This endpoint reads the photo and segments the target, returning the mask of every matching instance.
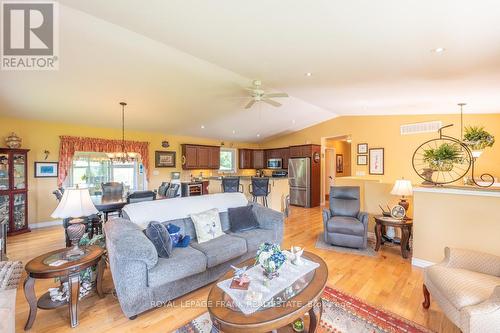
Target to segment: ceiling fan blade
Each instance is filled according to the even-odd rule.
[[[264,98],[271,98],[284,97],[288,97],[290,96],[286,93],[268,93],[270,94],[265,94]]]
[[[264,98],[266,99],[262,99],[262,101],[276,107],[280,107],[282,104],[278,102],[274,101],[270,99]]]
[[[252,107],[256,102],[254,99],[250,100],[249,102],[245,107],[245,109],[248,109]]]

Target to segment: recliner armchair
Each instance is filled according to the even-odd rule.
[[[360,188],[352,186],[332,186],[330,189],[329,203],[330,209],[323,209],[324,241],[329,244],[346,247],[364,249],[367,247],[368,214],[360,211]]]

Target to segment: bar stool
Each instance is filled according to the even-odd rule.
[[[253,196],[253,202],[257,202],[259,197],[262,198],[262,202],[265,207],[268,207],[267,198],[267,197],[270,193],[270,191],[269,178],[265,177],[252,177],[251,179],[251,183],[249,186],[249,191],[252,196]]]
[[[238,177],[224,177],[223,176],[221,185],[222,191],[222,192],[227,193],[231,193],[238,192],[243,193],[243,187],[241,183],[240,185],[240,178]]]

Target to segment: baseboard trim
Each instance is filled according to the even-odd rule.
[[[63,221],[61,220],[55,220],[51,221],[37,223],[34,223],[29,225],[30,229],[37,229],[54,226],[61,225],[62,225]]]
[[[417,267],[424,268],[431,266],[435,264],[436,263],[425,260],[417,258],[412,258],[412,265]]]

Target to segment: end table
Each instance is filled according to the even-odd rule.
[[[381,245],[384,244],[383,235],[385,231],[385,227],[389,226],[401,229],[402,234],[400,246],[401,246],[401,254],[404,259],[408,258],[410,249],[409,241],[411,237],[412,233],[412,227],[413,221],[411,218],[407,218],[400,220],[391,217],[379,216],[375,216],[375,220],[376,224],[375,226],[376,242],[375,251],[379,251]]]
[[[68,259],[65,257],[66,253],[70,248],[59,249],[39,256],[33,259],[26,264],[25,269],[28,275],[24,283],[24,293],[30,308],[29,316],[25,326],[25,330],[29,330],[32,326],[37,313],[37,308],[46,309],[53,309],[68,304],[69,311],[70,315],[71,327],[76,327],[78,324],[78,318],[77,309],[80,290],[80,272],[87,268],[98,264],[96,284],[97,293],[102,299],[104,296],[102,289],[102,280],[105,264],[103,256],[106,250],[94,245],[86,247],[81,247],[85,253],[81,256]],[[47,279],[56,277],[67,278],[69,289],[69,300],[66,302],[52,302],[48,292],[43,295],[37,300],[34,288],[35,279]],[[67,262],[57,266],[52,265],[58,260],[67,260]]]

